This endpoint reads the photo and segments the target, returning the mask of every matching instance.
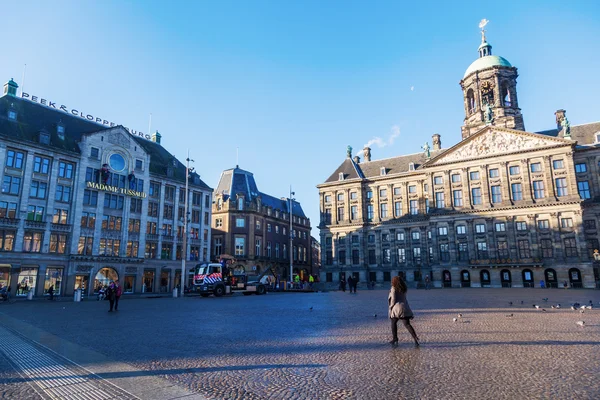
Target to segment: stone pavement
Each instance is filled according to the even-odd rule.
[[[386,343],[391,339],[387,309],[387,290],[362,291],[355,295],[343,292],[275,294],[218,298],[152,299],[123,299],[118,313],[107,313],[107,302],[22,302],[0,305],[0,324],[13,334],[47,352],[68,366],[72,361],[93,384],[109,384],[135,398],[284,399],[503,399],[561,398],[600,399],[600,291],[551,289],[439,289],[409,291],[408,298],[416,315],[413,324],[422,341],[421,349],[414,348],[407,333],[400,327],[400,343],[396,348]],[[4,398],[39,398],[40,386],[33,380],[12,370],[19,365],[0,356],[0,395]],[[569,302],[587,303],[592,299],[597,308],[583,314],[569,309]],[[462,322],[452,322],[459,312],[463,314]],[[562,303],[560,311],[549,307],[554,303]],[[532,308],[533,303],[543,306],[546,312]],[[587,323],[583,328],[576,325],[581,319]]]

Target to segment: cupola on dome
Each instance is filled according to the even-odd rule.
[[[475,72],[487,69],[491,67],[499,66],[506,67],[513,67],[505,58],[498,56],[492,55],[492,47],[487,41],[485,35],[485,31],[483,28],[487,24],[488,20],[483,20],[480,24],[480,28],[482,28],[482,41],[478,49],[479,54],[479,58],[472,63],[467,69],[463,77],[463,79]]]

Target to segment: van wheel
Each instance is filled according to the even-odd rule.
[[[219,297],[223,296],[224,292],[225,292],[224,287],[219,285],[214,289],[214,293],[215,297]]]
[[[256,294],[258,295],[262,295],[266,293],[266,289],[265,286],[261,285],[260,284],[257,288]]]

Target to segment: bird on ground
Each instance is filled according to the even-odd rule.
[[[513,316],[512,312],[511,314],[504,315],[506,316],[504,317],[510,318],[514,317]]]
[[[546,312],[546,309],[542,309],[543,312]]]
[[[458,318],[462,318],[463,316],[460,312],[458,315]]]
[[[579,326],[584,327],[585,325],[585,321],[578,321],[575,323]]]
[[[583,310],[580,310],[581,315],[582,314],[586,312],[582,309]]]
[[[580,303],[576,302],[571,305],[577,308],[578,307],[580,307]]]
[[[553,309],[557,308],[553,305],[551,305],[551,308]]]
[[[377,316],[377,314],[374,314],[373,317],[376,318]]]
[[[592,300],[589,300],[589,303],[590,305],[593,304]]]
[[[453,322],[457,322],[459,320],[457,318],[453,318]]]
[[[580,309],[585,309],[586,307],[587,306],[584,305],[580,306]]]
[[[541,308],[540,307],[539,305],[535,305],[534,303],[533,307],[537,309]]]
[[[509,306],[512,306],[513,304],[512,300],[510,303],[509,301]]]
[[[311,312],[313,309],[312,305],[309,309]]]
[[[543,298],[542,300],[546,302],[548,301],[548,298]]]
[[[587,307],[586,305],[586,309],[590,309],[590,310],[594,307],[592,305],[588,305]]]
[[[521,301],[521,304],[524,304],[524,301]]]
[[[556,305],[556,308],[558,309],[562,308],[561,307],[560,303]]]
[[[575,310],[577,309],[573,306],[571,306],[571,310]]]

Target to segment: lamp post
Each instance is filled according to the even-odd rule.
[[[290,228],[289,226],[290,248],[289,247],[290,257],[290,281],[293,285],[293,225],[292,221],[293,207],[293,197],[296,193],[292,191],[291,185],[290,187],[289,208]]]
[[[184,209],[183,232],[182,259],[180,286],[181,297],[184,298],[184,290],[186,279],[186,270],[187,248],[187,235],[188,213],[188,204],[189,194],[188,196],[189,177],[190,173],[193,173],[194,169],[189,167],[190,162],[194,162],[195,161],[189,158],[189,149],[188,151],[188,156],[186,159],[186,170],[185,193]]]

